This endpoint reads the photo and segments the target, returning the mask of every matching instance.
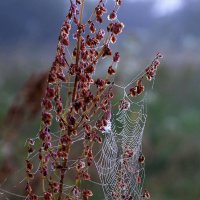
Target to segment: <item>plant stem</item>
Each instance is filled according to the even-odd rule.
[[[65,174],[66,169],[67,165],[68,157],[71,145],[72,144],[69,144],[67,150],[66,149],[67,154],[67,158],[64,160],[61,171],[60,180],[59,191],[58,200],[61,200],[63,191],[63,187]]]
[[[78,26],[78,33],[77,48],[76,63],[77,66],[79,62],[80,52],[80,45],[81,39],[80,41],[81,37],[81,29],[80,31]],[[73,92],[72,99],[72,104],[76,98],[76,92],[78,84],[78,75],[76,75],[75,80]],[[83,25],[82,24],[83,13],[84,7],[84,0],[82,0],[80,15],[79,26]]]

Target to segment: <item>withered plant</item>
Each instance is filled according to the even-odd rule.
[[[21,89],[16,95],[11,106],[10,107],[4,121],[0,127],[0,135],[2,142],[0,149],[2,151],[2,155],[0,169],[0,183],[4,182],[10,174],[14,173],[14,172],[18,166],[15,164],[16,160],[15,147],[17,147],[12,144],[16,144],[16,140],[22,138],[22,134],[21,129],[25,124],[30,126],[30,122],[34,120],[40,111],[41,107],[41,99],[44,95],[44,92],[46,88],[47,72],[41,72],[43,73],[32,74]]]
[[[87,1],[81,0],[70,0],[70,7],[60,31],[55,59],[49,72],[46,91],[42,103],[41,123],[39,131],[36,137],[27,141],[28,154],[26,160],[26,179],[27,183],[25,189],[27,193],[25,199],[30,200],[36,200],[40,198],[47,200],[70,200],[81,199],[86,200],[95,195],[95,188],[90,184],[101,186],[104,199],[124,199],[128,200],[135,199],[149,199],[150,195],[148,191],[142,191],[143,178],[144,170],[143,169],[145,158],[141,150],[141,145],[143,130],[145,125],[146,117],[144,105],[144,97],[145,83],[151,81],[155,77],[161,55],[158,53],[150,65],[139,75],[125,86],[121,86],[117,85],[114,78],[120,57],[120,52],[113,52],[112,47],[117,41],[118,36],[123,32],[124,24],[118,20],[118,11],[122,3],[122,0],[114,0],[114,5],[111,11],[107,10],[105,0],[99,0],[87,21],[84,17],[84,7],[87,6]],[[97,77],[95,73],[102,59],[106,59],[107,70],[104,73],[103,78]],[[35,176],[40,177],[39,189],[34,191],[33,181]],[[114,97],[118,97],[117,92],[117,88],[122,91],[123,96],[118,99],[114,100]]]

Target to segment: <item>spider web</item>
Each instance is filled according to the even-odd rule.
[[[120,109],[116,112],[112,111],[111,128],[109,131],[105,132],[105,138],[101,150],[96,157],[95,161],[95,165],[99,175],[104,193],[105,200],[112,199],[120,199],[123,197],[131,197],[134,199],[141,199],[141,193],[144,177],[144,166],[138,162],[139,155],[142,155],[142,141],[144,129],[147,117],[146,108],[145,110],[146,102],[146,94],[138,101],[134,101],[129,98],[126,91],[129,85],[133,84],[135,79],[134,78],[131,82],[124,87],[114,84],[114,87],[120,88],[123,93],[123,99],[126,99],[130,104],[129,109]],[[123,155],[128,147],[130,152],[134,152],[132,156],[128,158]],[[112,106],[119,108],[119,101]],[[119,192],[119,187],[121,189]]]

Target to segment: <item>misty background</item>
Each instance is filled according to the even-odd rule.
[[[164,55],[148,106],[148,118],[144,136],[143,148],[146,156],[146,175],[145,186],[150,192],[153,200],[193,200],[200,199],[200,187],[199,183],[200,175],[200,108],[199,104],[200,100],[200,1],[196,0],[128,0],[124,0],[118,17],[125,25],[124,33],[120,37],[119,41],[115,47],[121,54],[121,60],[119,66],[119,71],[122,82],[128,79],[130,74],[135,75],[144,69],[146,65],[150,63],[158,51]],[[40,1],[28,0],[9,0],[0,2],[0,122],[2,129],[0,136],[0,174],[5,172],[8,168],[3,167],[3,161],[8,154],[13,159],[8,165],[13,173],[23,166],[24,144],[27,135],[35,135],[38,128],[39,114],[33,121],[28,124],[22,122],[19,133],[14,138],[6,135],[13,135],[7,129],[9,125],[5,127],[5,119],[11,105],[18,100],[16,96],[33,73],[41,73],[49,69],[54,58],[59,30],[68,10],[66,0],[44,0]],[[88,1],[87,11],[94,7],[94,1]],[[14,188],[0,182],[0,186],[11,190]],[[4,141],[8,144],[11,137],[11,145],[3,145]],[[108,0],[108,5],[112,6],[113,0]]]

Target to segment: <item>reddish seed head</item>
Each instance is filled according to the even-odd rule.
[[[45,166],[41,168],[40,167],[40,172],[43,176],[47,176],[48,171],[47,173],[47,167]]]
[[[32,188],[30,184],[28,183],[27,182],[25,189],[28,193],[32,193]]]
[[[33,179],[34,177],[33,173],[31,173],[27,171],[27,177],[28,175],[29,179]]]
[[[120,6],[122,4],[122,0],[115,0],[116,4]]]
[[[105,45],[103,49],[103,52],[102,57],[109,56],[113,55],[112,54],[112,52],[108,45]]]
[[[102,29],[100,29],[96,35],[96,39],[99,41],[100,41],[104,38],[105,34],[105,31]]]
[[[32,194],[31,197],[32,199],[30,200],[38,200],[38,196],[34,194]]]
[[[100,5],[100,4],[95,8],[96,14],[96,16],[97,18],[102,16],[103,14],[107,12],[107,10],[105,6],[104,5]]]
[[[83,103],[82,105],[82,101],[77,101],[75,102],[74,102],[73,106],[76,112],[77,114],[78,112],[82,107]]]
[[[56,103],[56,111],[58,115],[62,113],[63,109],[63,106],[61,101],[59,100],[57,100]]]
[[[44,142],[43,145],[45,151],[46,151],[53,145],[49,142]]]
[[[94,140],[100,144],[102,144],[103,140],[100,136],[97,136],[93,139],[96,139]]]
[[[151,67],[146,68],[145,72],[146,70],[146,74],[147,80],[151,81],[156,74],[156,70],[158,69],[154,68],[154,65],[149,66]]]
[[[97,22],[102,23],[103,23],[103,20],[101,16],[96,16],[96,18]]]
[[[125,159],[126,158],[131,158],[134,154],[133,150],[128,146],[126,146],[124,154]]]
[[[91,178],[89,174],[90,173],[84,172],[82,172],[81,175],[83,180],[86,181],[91,180]],[[89,167],[90,165],[90,160],[88,165]]]
[[[56,72],[50,72],[49,75],[48,79],[48,83],[55,83],[57,79],[57,77],[55,73]]]
[[[120,56],[119,52],[116,52],[113,57],[113,62],[119,62],[120,58]]]
[[[114,75],[116,72],[112,67],[111,65],[108,69],[108,74],[110,75]]]
[[[47,99],[44,98],[42,101],[42,106],[48,111],[52,110],[53,108],[53,106],[51,100]]]
[[[115,22],[117,23],[111,23],[109,27],[108,28],[111,32],[117,35],[118,34],[122,33],[122,32],[124,28],[124,24],[120,22]]]
[[[76,169],[79,170],[85,168],[85,162],[80,160],[76,166]]]
[[[65,73],[57,73],[57,75],[58,79],[59,79],[64,82],[66,82],[66,78],[64,74]]]
[[[83,197],[86,197],[84,198],[91,196],[93,196],[93,192],[91,190],[85,189],[83,191]]]
[[[44,129],[39,132],[39,138],[44,142],[50,142],[51,141],[51,137],[50,130],[47,128]]]
[[[59,183],[54,181],[54,182],[49,183],[50,186],[52,191],[55,193],[57,193],[59,190]]]
[[[90,74],[94,72],[95,70],[94,66],[90,65],[85,69],[85,73],[90,73]]]
[[[33,146],[35,143],[36,142],[32,139],[30,137],[27,141],[28,144]]]
[[[46,92],[46,98],[53,99],[55,96],[55,89],[53,88],[47,87]]]
[[[66,134],[62,136],[60,140],[60,143],[65,146],[69,145],[71,142],[71,138]]]
[[[140,155],[138,159],[138,162],[142,164],[144,164],[145,160],[145,159],[144,155]]]
[[[96,31],[96,27],[95,29],[94,23],[91,22],[89,27],[91,32],[91,33],[95,33]]]
[[[52,200],[52,194],[49,192],[45,192],[44,195],[44,200]]]
[[[129,91],[129,95],[133,97],[137,95],[137,88],[135,87],[131,88]]]
[[[75,47],[72,54],[75,58],[77,54],[77,48]]]
[[[112,44],[116,43],[117,39],[115,35],[113,34],[112,33],[111,38],[110,40]]]
[[[90,124],[86,123],[83,125],[83,127],[87,133],[91,132],[92,130],[92,126]]]
[[[26,168],[29,172],[30,171],[33,169],[33,165],[30,161],[26,160]]]
[[[32,153],[34,150],[31,146],[28,146],[28,153]]]
[[[106,81],[102,79],[98,79],[95,81],[95,85],[96,84],[98,88],[100,88],[104,87],[106,82],[104,82]]]
[[[27,143],[28,153],[32,153],[34,151],[33,147],[35,142],[33,142],[35,141],[29,138],[27,141]]]
[[[65,46],[69,46],[69,39],[70,38],[66,37],[62,40],[62,42]]]
[[[114,94],[112,90],[110,90],[108,94],[109,99],[110,98],[113,98],[114,96]]]
[[[108,14],[108,20],[112,20],[111,21],[116,19],[117,17],[117,15],[115,11],[113,10],[110,14],[109,16]]]
[[[160,65],[160,61],[157,59],[155,60],[154,60],[153,64],[155,68],[156,70],[159,65]]]
[[[163,56],[159,51],[156,55],[156,58],[163,58]]]
[[[149,200],[151,196],[150,197],[150,193],[146,190],[144,190],[142,197],[147,200]]]
[[[76,197],[78,197],[80,195],[81,191],[76,185],[72,190],[73,195]]]
[[[143,92],[145,88],[143,84],[142,85],[142,80],[141,79],[137,81],[137,87],[136,85],[137,95],[139,95]]]
[[[76,121],[76,120],[73,116],[69,115],[67,118],[67,120],[70,126],[71,124],[72,126],[75,125]]]
[[[136,179],[137,183],[140,184],[142,183],[142,179],[139,175]]]
[[[52,114],[46,111],[42,112],[42,120],[44,123],[45,124],[48,126],[52,125],[51,124],[51,121],[53,117]]]
[[[120,102],[119,107],[120,110],[128,110],[130,107],[130,102],[128,100],[124,99],[123,98]]]

